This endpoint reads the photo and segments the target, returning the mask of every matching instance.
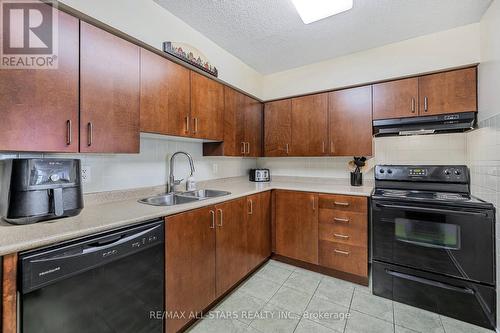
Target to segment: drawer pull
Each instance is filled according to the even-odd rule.
[[[333,220],[334,220],[334,222],[349,223],[349,219],[345,218],[336,218],[336,216]]]
[[[347,235],[345,235],[334,233],[334,237],[338,238],[347,239],[350,237]]]
[[[338,249],[334,249],[334,251],[335,253],[344,255],[348,256],[350,253],[351,252],[339,250]]]
[[[336,201],[335,200],[334,205],[341,206],[349,206],[349,203],[347,202],[338,202]]]

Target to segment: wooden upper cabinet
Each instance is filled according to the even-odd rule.
[[[275,239],[276,254],[310,263],[318,265],[318,194],[314,193],[285,191],[277,191],[275,200],[276,204],[275,213]]]
[[[244,141],[246,144],[245,156],[256,157],[262,156],[262,147],[263,125],[263,104],[260,102],[248,96],[244,96],[245,103],[244,124]]]
[[[166,291],[166,310],[180,313],[184,311],[188,313],[202,311],[216,299],[216,276],[215,269],[216,265],[215,250],[215,212],[214,207],[207,207],[172,216],[166,219]],[[187,315],[186,318],[167,318],[167,333],[175,333],[185,325],[190,319]]]
[[[247,271],[247,242],[247,223],[245,211],[246,203],[246,198],[239,199],[215,205],[216,213],[216,292],[217,297],[222,295],[246,275]]]
[[[283,100],[265,103],[264,116],[264,124],[265,128],[264,133],[264,155],[267,157],[282,156],[289,156],[292,134],[292,117],[291,115],[292,107],[291,99]]]
[[[291,146],[289,151],[289,155],[294,156],[320,156],[328,154],[327,148],[328,142],[328,94],[322,94],[310,95],[291,99],[292,109],[291,113],[292,125]]]
[[[223,141],[224,97],[224,86],[219,83],[191,70],[191,129],[192,137],[212,140]]]
[[[331,154],[335,156],[372,156],[372,91],[371,86],[360,87],[336,91],[329,93],[329,124],[331,138],[330,147]]]
[[[477,67],[469,68],[422,76],[419,79],[420,109],[420,116],[430,115],[477,111]]]
[[[140,51],[139,47],[105,31],[81,21],[80,44],[80,151],[95,153],[139,153],[140,107]]]
[[[224,91],[225,104],[224,109],[224,136],[223,151],[220,155],[229,156],[243,156],[245,153],[244,138],[245,134],[244,127],[245,118],[244,107],[244,103],[245,95],[244,95],[229,87],[225,86]]]
[[[247,271],[250,271],[259,265],[271,255],[271,191],[261,193],[246,197],[247,231],[247,247],[248,267]]]
[[[418,78],[408,78],[410,79],[405,79],[381,83],[373,85],[373,119],[385,119],[396,118],[413,117],[418,115]]]
[[[190,99],[190,73],[189,69],[185,68],[147,50],[141,48],[141,75],[140,82],[141,86],[140,103],[140,109],[141,131],[145,132],[170,135],[185,136],[189,135]]]
[[[78,93],[79,23],[78,19],[59,11],[58,16],[59,28],[58,39],[58,69],[0,69],[0,151],[78,152]]]

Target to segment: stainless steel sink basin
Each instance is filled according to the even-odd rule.
[[[225,191],[216,190],[204,189],[199,189],[201,190],[190,191],[186,192],[178,193],[178,196],[180,196],[188,198],[196,198],[199,200],[207,199],[212,198],[229,195],[231,194],[231,192]]]
[[[171,193],[169,194],[164,194],[146,198],[139,200],[140,203],[157,206],[170,206],[182,204],[186,203],[199,201],[199,198],[192,197],[180,196],[176,194]]]

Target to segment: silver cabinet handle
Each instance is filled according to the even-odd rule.
[[[71,145],[72,141],[72,122],[71,120],[67,120],[66,124],[67,128],[67,134],[66,143],[68,146]]]
[[[338,238],[347,239],[350,237],[347,235],[345,235],[334,233],[334,237]]]
[[[286,154],[289,154],[289,144],[287,143],[285,147],[286,151]]]
[[[334,220],[334,222],[349,223],[349,219],[343,218],[336,218],[336,216],[333,220]]]
[[[338,254],[346,255],[346,256],[350,254],[351,253],[347,251],[337,250],[339,249],[334,249],[334,252]]]
[[[193,118],[194,124],[194,128],[193,133],[197,133],[198,131],[198,118]]]
[[[335,200],[334,205],[341,206],[349,206],[349,203],[347,202],[338,202],[336,201]]]
[[[93,126],[92,122],[89,122],[87,126],[88,133],[88,137],[87,144],[89,147],[92,145],[93,141]]]
[[[312,210],[315,211],[316,209],[315,201],[315,197],[312,197]]]
[[[217,212],[221,213],[220,214],[220,220],[218,224],[217,225],[217,226],[222,227],[223,225],[223,210],[221,209],[217,209]]]
[[[245,146],[245,142],[241,142],[241,154],[242,154],[244,155],[246,151]]]
[[[190,123],[189,118],[187,115],[185,118],[185,133],[189,133],[190,129]]]
[[[427,112],[428,110],[428,97],[424,97],[424,112]]]
[[[210,210],[211,218],[211,223],[210,228],[213,229],[215,228],[215,212],[212,210]]]
[[[253,200],[250,199],[249,202],[249,208],[248,215],[252,215],[253,213]]]
[[[322,152],[325,153],[326,152],[326,148],[325,141],[323,141],[322,144]]]
[[[247,147],[246,154],[250,154],[250,143],[248,142],[246,143]]]
[[[332,140],[330,143],[330,151],[333,155],[334,151],[334,143]]]
[[[416,109],[416,103],[415,98],[412,98],[411,103],[411,112],[414,113],[415,113]]]

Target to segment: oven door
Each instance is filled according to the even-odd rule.
[[[494,243],[494,212],[490,210],[484,210],[472,208],[445,207],[427,204],[427,205],[374,200],[372,206],[373,259],[429,271],[455,277],[491,284],[495,284]]]

